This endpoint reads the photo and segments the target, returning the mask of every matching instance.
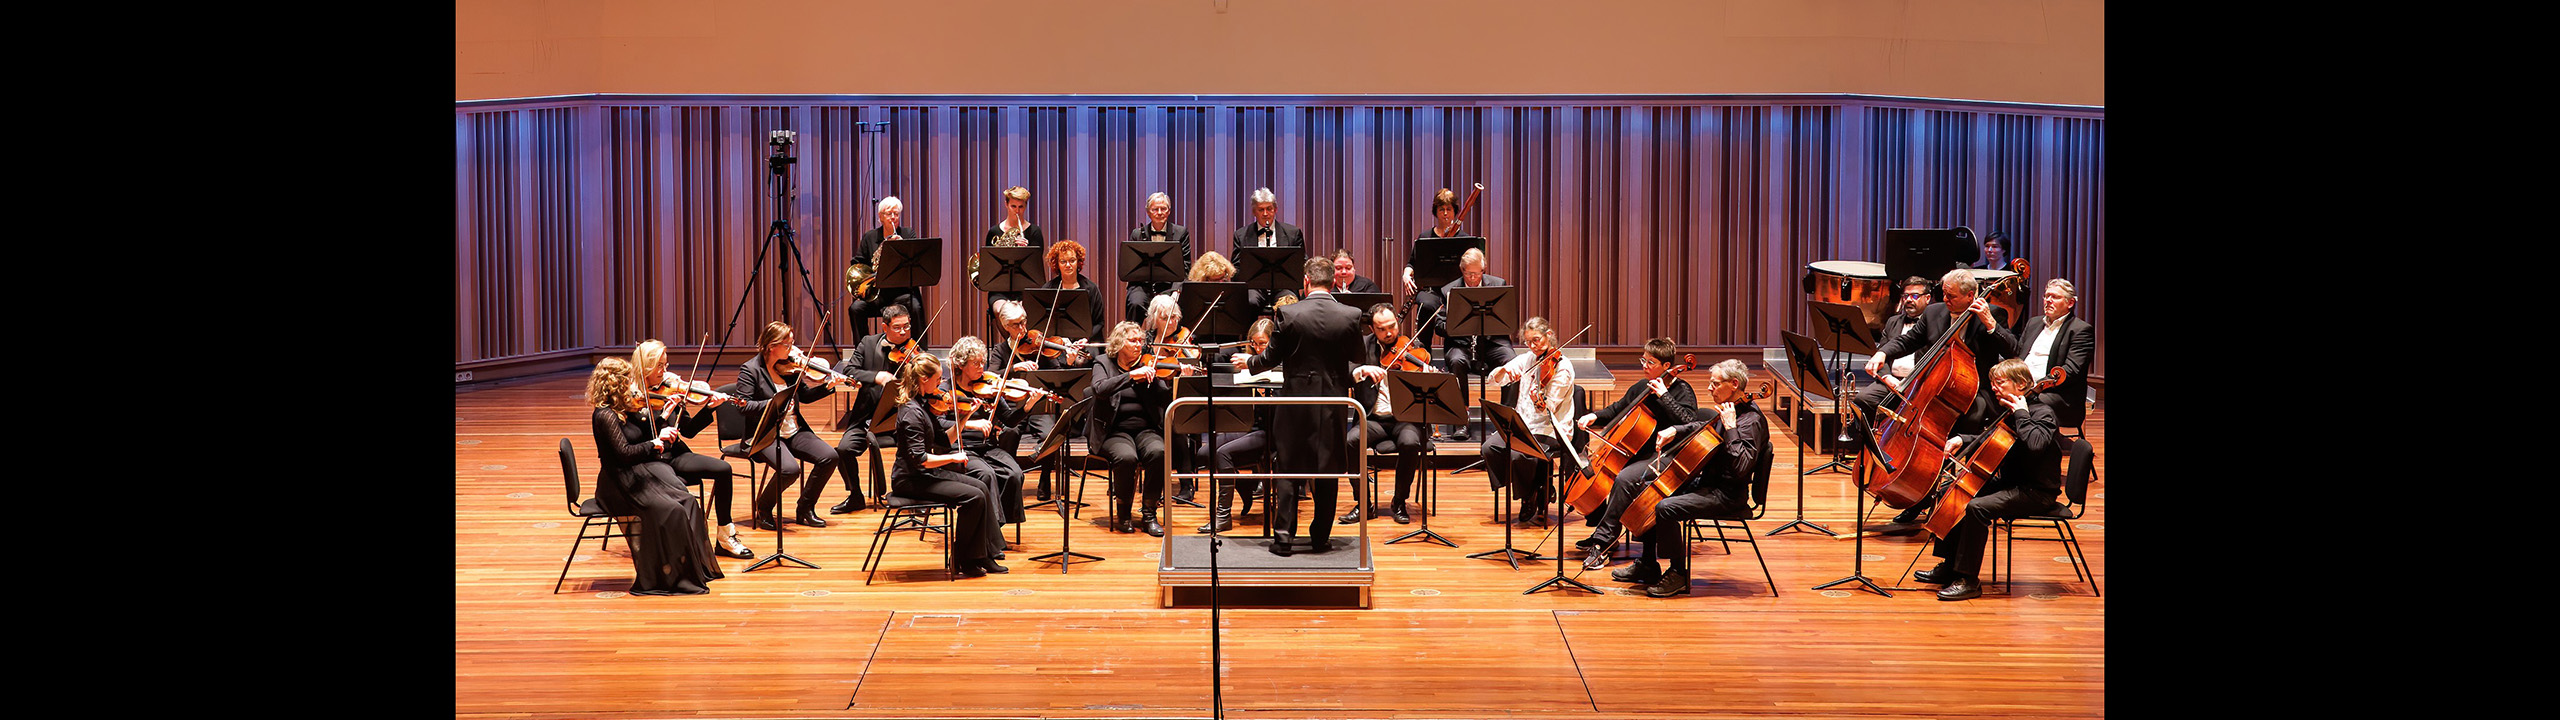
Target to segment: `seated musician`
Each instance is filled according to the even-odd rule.
[[[880,198],[876,206],[878,226],[866,230],[857,240],[854,258],[866,262],[878,262],[885,241],[921,238],[921,232],[899,222],[903,215],[903,201],[894,196]],[[865,301],[859,295],[846,299],[846,317],[858,328],[863,327],[864,319],[875,315],[888,305],[903,305],[911,316],[923,314],[921,289],[916,287],[883,287],[876,288],[877,302]],[[888,267],[874,267],[875,272],[887,272]]]
[[[1591,536],[1575,543],[1591,551],[1585,561],[1586,570],[1607,565],[1622,528],[1619,517],[1653,477],[1650,461],[1657,456],[1662,444],[1670,440],[1669,430],[1699,420],[1695,394],[1687,380],[1663,376],[1677,360],[1677,347],[1668,337],[1648,340],[1639,364],[1646,377],[1638,384],[1650,387],[1651,393],[1628,392],[1609,406],[1578,418],[1577,427],[1598,435],[1639,407],[1653,418],[1659,431],[1646,437],[1617,476],[1604,509],[1585,518],[1595,529]]]
[[[1452,322],[1450,315],[1461,315],[1454,307],[1434,322],[1435,330],[1447,338],[1445,363],[1449,371],[1462,377],[1489,368],[1502,366],[1513,361],[1514,353],[1510,339],[1502,336],[1448,336],[1445,331]],[[1455,289],[1463,287],[1496,287],[1508,285],[1504,278],[1487,274],[1487,255],[1479,249],[1471,248],[1460,257],[1461,277],[1450,282],[1440,290],[1443,297],[1450,297]],[[1463,442],[1468,439],[1465,426],[1454,427],[1447,437],[1453,441]],[[1553,342],[1562,338],[1549,338]]]
[[[954,571],[968,578],[1009,571],[992,559],[1002,546],[1000,524],[1004,516],[984,480],[964,472],[971,458],[952,441],[950,413],[935,411],[929,396],[935,395],[944,375],[940,362],[927,353],[911,360],[900,373],[896,435],[898,451],[892,477],[892,492],[901,497],[956,504],[954,526],[948,539]]]
[[[1544,317],[1530,317],[1520,325],[1520,336],[1530,349],[1491,371],[1487,381],[1501,386],[1515,379],[1528,379],[1512,404],[1548,457],[1563,460],[1566,472],[1579,465],[1579,454],[1566,439],[1571,437],[1570,421],[1579,415],[1570,395],[1574,376],[1571,362],[1558,361],[1542,386],[1537,383],[1540,373],[1539,356],[1553,348],[1557,337]],[[1517,523],[1541,526],[1545,521],[1544,505],[1549,499],[1546,463],[1513,451],[1501,440],[1489,437],[1481,446],[1481,453],[1492,488],[1510,487],[1521,502]]]
[[[1423,459],[1428,431],[1422,423],[1400,422],[1395,419],[1390,393],[1377,382],[1355,383],[1354,396],[1368,410],[1365,416],[1366,432],[1375,453],[1395,455],[1396,483],[1389,514],[1398,524],[1409,524],[1411,520],[1406,505]],[[1378,303],[1369,308],[1370,332],[1362,341],[1364,364],[1386,366],[1388,354],[1395,351],[1402,340],[1400,322],[1393,304]],[[1363,508],[1356,506],[1339,517],[1340,524],[1360,523]],[[1356,445],[1361,437],[1362,428],[1352,428],[1345,440]],[[1365,487],[1365,483],[1354,483],[1355,490]],[[1342,273],[1341,265],[1337,264],[1337,280]],[[1417,343],[1407,345],[1418,350]]]
[[[2023,357],[2032,378],[2047,378],[2051,369],[2060,368],[2063,372],[2062,383],[2036,394],[2037,402],[2053,409],[2059,427],[2079,427],[2085,419],[2086,372],[2094,358],[2094,327],[2089,323],[2070,314],[2078,298],[2076,288],[2069,280],[2056,278],[2046,284],[2043,294],[2042,314],[2026,321],[2017,334],[2025,353]]]
[[[1449,188],[1441,188],[1435,194],[1429,210],[1435,219],[1434,227],[1419,232],[1416,238],[1444,238],[1464,235],[1456,217],[1459,206],[1458,196]],[[1446,300],[1439,286],[1417,286],[1410,263],[1402,271],[1403,285],[1412,296],[1416,306],[1414,316],[1416,321],[1435,316]],[[1420,335],[1416,341],[1428,350],[1433,337],[1441,329],[1439,322],[1430,328],[1416,328]]]
[[[1123,322],[1114,326],[1106,339],[1105,354],[1094,363],[1090,400],[1093,404],[1086,432],[1092,454],[1102,457],[1112,468],[1111,494],[1114,502],[1114,530],[1123,533],[1136,532],[1142,525],[1131,511],[1132,501],[1143,489],[1144,499],[1143,529],[1150,535],[1162,537],[1163,528],[1155,519],[1163,491],[1165,439],[1162,424],[1163,410],[1173,399],[1172,382],[1156,377],[1156,368],[1142,360],[1147,355],[1142,342],[1145,332],[1137,323]],[[1139,484],[1137,474],[1143,468],[1148,480]]]
[[[1978,576],[1991,519],[2025,517],[2055,509],[2061,496],[2061,453],[2054,410],[2030,400],[2026,394],[2036,383],[2025,362],[2014,358],[2001,361],[1986,374],[1985,386],[1992,388],[1997,404],[2004,412],[1999,421],[2015,439],[1997,470],[1964,509],[1965,516],[1946,536],[1935,543],[1932,553],[1943,560],[1930,569],[1913,575],[1921,582],[1944,585],[1937,594],[1940,600],[1956,601],[1980,596]],[[1947,451],[1952,457],[1983,436],[1954,435],[1948,439]]]
[[[1045,344],[1050,341],[1028,325],[1022,303],[1004,302],[996,308],[1000,330],[1005,341],[989,351],[993,356],[988,366],[999,369],[1010,368],[1017,376],[1024,371],[1065,369],[1084,366],[1093,360],[1072,338],[1056,356],[1047,355]],[[1012,451],[1018,454],[1025,445],[1036,448],[1048,437],[1062,408],[1055,402],[1035,402],[1030,403],[1030,414],[1021,427]],[[1052,483],[1051,468],[1044,465],[1035,498],[1044,501],[1050,499]]]
[[[993,391],[975,397],[988,405],[972,418],[964,418],[961,446],[970,457],[964,471],[989,484],[1005,523],[1021,523],[1025,521],[1022,499],[1024,473],[1015,454],[1021,428],[1026,420],[1025,403],[1016,403]],[[982,340],[973,336],[961,336],[948,353],[946,365],[954,369],[946,375],[946,385],[960,389],[993,373],[987,371],[988,351]],[[1000,545],[992,556],[1003,559]],[[1001,389],[1000,381],[991,381],[994,388]]]
[[[1236,514],[1249,513],[1254,496],[1261,488],[1262,482],[1250,475],[1230,475],[1245,466],[1257,464],[1269,458],[1274,448],[1269,434],[1274,406],[1256,407],[1253,427],[1247,432],[1223,432],[1216,435],[1215,462],[1220,476],[1214,489],[1215,501],[1210,510],[1211,520],[1198,529],[1203,533],[1223,532],[1233,527],[1232,519]],[[1266,351],[1276,325],[1274,318],[1258,318],[1247,330],[1243,352],[1258,355]],[[1241,504],[1231,511],[1231,501],[1241,495]]]
[[[1129,239],[1133,242],[1178,242],[1179,262],[1172,266],[1177,269],[1187,268],[1192,263],[1190,235],[1186,227],[1170,222],[1170,196],[1162,191],[1148,195],[1144,208],[1148,221],[1133,230]],[[1124,318],[1140,317],[1154,297],[1170,293],[1173,289],[1173,282],[1133,283],[1127,287]],[[1108,329],[1096,324],[1096,340]]]
[[[669,402],[663,409],[649,413],[650,437],[660,437],[662,428],[677,428],[679,435],[665,444],[663,460],[688,484],[711,483],[716,524],[715,552],[720,555],[751,560],[755,554],[741,542],[732,520],[733,470],[724,459],[692,452],[682,438],[695,435],[714,420],[714,414],[706,409],[728,402],[729,397],[714,394],[708,402],[698,405],[687,402]],[[669,370],[665,344],[655,339],[647,339],[635,346],[630,363],[635,369],[634,394],[665,390],[664,385],[681,383],[682,379]]]
[[[676,427],[658,426],[640,391],[632,366],[621,358],[605,358],[592,370],[585,395],[591,408],[591,427],[600,464],[594,498],[611,513],[638,516],[637,536],[628,536],[635,573],[629,592],[634,595],[683,595],[707,593],[709,582],[724,576],[707,542],[703,511],[695,495],[687,491],[677,469],[668,462],[668,452],[680,446],[682,431]]]
[[[1091,328],[1086,337],[1076,339],[1091,342],[1099,342],[1107,328],[1103,324],[1099,287],[1081,273],[1087,253],[1082,244],[1069,238],[1049,247],[1044,259],[1049,277],[1030,293],[1040,290],[1086,290],[1095,297],[1089,305],[1086,322]]]
[[[1886,364],[1890,374],[1875,376],[1875,382],[1858,389],[1852,397],[1852,402],[1871,424],[1877,407],[1897,407],[1899,403],[1898,387],[1912,372],[1918,357],[1914,354],[1899,357]],[[1902,282],[1903,292],[1895,313],[1886,317],[1880,330],[1879,342],[1918,331],[1920,327],[1918,320],[1930,301],[1932,288],[1929,280],[1913,275]]]
[[[1005,217],[985,232],[982,247],[1046,247],[1044,231],[1027,220],[1027,204],[1032,194],[1026,187],[1014,186],[1006,189],[1001,194]],[[988,293],[989,306],[997,299],[1019,301],[1020,291]],[[984,268],[981,272],[994,272],[994,268]]]
[[[1334,267],[1334,290],[1338,292],[1365,293],[1380,293],[1384,292],[1375,280],[1357,274],[1355,261],[1347,248],[1335,250],[1330,256]]]
[[[1722,442],[1683,483],[1679,490],[1655,505],[1653,529],[1642,538],[1642,553],[1638,561],[1611,575],[1614,581],[1647,584],[1646,595],[1660,599],[1688,591],[1690,575],[1684,520],[1738,515],[1748,507],[1750,486],[1760,453],[1768,452],[1768,432],[1761,411],[1743,394],[1749,371],[1741,361],[1728,359],[1709,368],[1706,381],[1708,403],[1699,407],[1702,419],[1671,428],[1656,436],[1658,441],[1670,442],[1707,429],[1712,422]],[[1672,555],[1672,572],[1662,574],[1656,562],[1666,547],[1680,550]],[[1658,459],[1646,465],[1663,465]]]
[[[1304,232],[1300,227],[1276,220],[1277,211],[1276,196],[1269,187],[1255,189],[1250,195],[1250,206],[1254,221],[1235,230],[1231,237],[1231,248],[1238,249],[1248,247],[1301,247],[1305,245]],[[1257,314],[1273,314],[1271,309],[1281,293],[1262,290],[1248,290],[1245,300],[1257,309]]]
[[[1885,363],[1934,348],[1958,321],[1971,313],[1973,321],[1964,323],[1965,333],[1962,339],[1973,352],[1978,379],[1987,376],[1988,369],[1999,360],[2018,356],[2018,338],[2006,329],[2006,310],[1989,304],[1986,298],[1978,296],[1979,284],[1969,271],[1959,267],[1944,274],[1938,283],[1945,301],[1926,306],[1917,322],[1919,330],[1885,338],[1865,368],[1871,376],[1882,377]],[[1978,433],[1995,405],[1988,382],[1980,382],[1970,410],[1956,420],[1951,429],[1954,434]],[[1885,534],[1907,534],[1918,530],[1912,524],[1924,502],[1904,510],[1877,532]],[[1932,358],[1922,356],[1915,367],[1927,367]]]
[[[1141,342],[1185,345],[1201,342],[1200,338],[1194,338],[1184,326],[1176,296],[1160,296],[1150,302],[1142,327],[1144,334]],[[1172,439],[1171,449],[1176,453],[1175,463],[1187,472],[1194,466],[1198,451],[1196,438]],[[1195,500],[1197,489],[1197,479],[1183,478],[1176,483],[1175,495],[1187,501]],[[1144,354],[1175,355],[1187,358],[1197,354],[1170,348],[1141,346]],[[1197,374],[1187,369],[1182,374]]]
[[[801,485],[796,515],[791,521],[810,527],[825,527],[825,521],[817,516],[816,504],[840,457],[834,447],[824,441],[802,415],[802,407],[831,395],[837,386],[821,377],[818,369],[803,370],[791,327],[775,320],[759,331],[759,354],[739,367],[738,380],[740,411],[750,418],[761,416],[769,402],[786,401],[796,403],[781,415],[778,440],[749,459],[775,469],[774,474],[754,503],[752,527],[762,530],[779,530],[776,517],[783,492],[796,481]],[[803,475],[804,463],[811,471]],[[785,401],[783,393],[793,394]]]
[[[843,435],[835,447],[840,458],[847,497],[829,509],[830,514],[844,514],[862,510],[865,506],[864,492],[860,486],[860,463],[849,461],[863,453],[887,446],[885,440],[871,431],[869,425],[884,394],[893,392],[898,363],[891,359],[891,349],[909,342],[915,321],[904,305],[883,305],[878,311],[887,329],[861,338],[835,368],[836,372],[851,379],[859,388],[843,424]]]

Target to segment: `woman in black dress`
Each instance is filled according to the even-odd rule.
[[[610,512],[639,516],[639,534],[631,543],[635,574],[630,593],[637,595],[684,595],[706,593],[708,582],[722,577],[708,542],[702,507],[665,459],[666,448],[682,434],[673,427],[651,432],[646,400],[635,391],[631,364],[617,357],[599,362],[590,379],[586,396],[593,407],[592,426],[601,467],[597,483],[598,497]]]
[[[964,473],[970,459],[953,440],[951,413],[938,413],[927,396],[940,387],[942,363],[929,354],[921,354],[902,369],[897,397],[897,456],[891,479],[892,492],[901,497],[957,504],[954,532],[949,539],[954,570],[968,578],[1009,571],[990,558],[1003,542],[999,531],[1004,518],[986,482]]]

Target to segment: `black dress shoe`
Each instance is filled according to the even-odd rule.
[[[751,521],[750,526],[755,529],[766,531],[779,531],[780,527],[770,515],[756,515]]]
[[[1403,504],[1399,503],[1390,507],[1390,516],[1399,524],[1410,524],[1411,520],[1409,514]]]
[[[1361,523],[1360,513],[1357,509],[1344,513],[1336,519],[1337,524],[1347,525]]]
[[[1959,601],[1978,597],[1982,594],[1979,584],[1975,579],[1967,577],[1960,577],[1955,579],[1936,593],[1939,600],[1946,601]]]
[[[1213,521],[1197,528],[1197,532],[1203,534],[1207,534],[1224,532],[1233,528],[1232,521],[1227,519],[1213,519]]]
[[[1035,495],[1035,499],[1039,501],[1047,501],[1051,499],[1051,493],[1049,489],[1045,487],[1037,488]]]
[[[1607,566],[1613,559],[1612,554],[1604,549],[1595,549],[1588,553],[1581,565],[1586,570],[1595,570]]]
[[[996,560],[1001,560],[1006,558],[1006,553],[1002,551],[997,551],[992,554],[991,559]]]
[[[1117,523],[1116,532],[1126,534],[1135,532],[1136,528],[1134,519],[1124,517]]]
[[[1673,570],[1646,587],[1646,596],[1657,598],[1665,598],[1689,592],[1689,576],[1687,570]]]
[[[737,538],[729,536],[721,536],[714,544],[716,553],[722,556],[743,559],[753,559],[755,556],[751,549],[744,546]]]
[[[793,522],[810,527],[825,527],[828,523],[816,514],[814,509],[799,511]]]
[[[1308,554],[1324,554],[1330,551],[1329,537],[1309,537],[1310,546],[1304,552]]]
[[[1271,554],[1280,557],[1288,557],[1292,555],[1291,540],[1284,535],[1275,536],[1269,547]]]
[[[1652,584],[1660,579],[1661,573],[1659,566],[1652,563],[1634,563],[1625,568],[1612,572],[1611,579],[1617,582],[1645,585]]]
[[[957,563],[953,569],[961,576],[970,578],[983,577],[988,572],[980,567],[976,561],[968,561],[964,560]]]
[[[1931,584],[1946,584],[1957,577],[1950,567],[1942,564],[1931,569],[1913,573],[1913,578],[1919,582]]]
[[[861,511],[865,508],[859,497],[852,497],[838,503],[829,508],[829,513],[840,515]]]
[[[994,562],[993,559],[979,560],[978,566],[984,573],[991,574],[999,574],[1008,573],[1009,569]]]
[[[1574,543],[1577,546],[1589,549],[1596,549],[1610,547],[1616,544],[1615,532],[1609,529],[1595,530],[1592,535]]]

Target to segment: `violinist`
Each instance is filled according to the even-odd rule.
[[[1577,427],[1595,434],[1601,433],[1639,406],[1664,430],[1701,420],[1694,391],[1685,379],[1664,375],[1677,361],[1677,347],[1669,337],[1648,340],[1639,362],[1646,378],[1638,384],[1649,387],[1652,392],[1628,392],[1608,406],[1577,418]],[[1622,528],[1619,518],[1653,477],[1651,464],[1670,437],[1659,431],[1644,440],[1643,446],[1630,456],[1624,470],[1619,472],[1603,510],[1586,517],[1586,523],[1595,526],[1591,536],[1575,543],[1591,551],[1584,562],[1587,570],[1607,565]]]
[[[1520,336],[1530,350],[1491,370],[1487,381],[1499,385],[1518,380],[1527,380],[1512,404],[1549,458],[1570,458],[1579,463],[1579,456],[1569,442],[1572,419],[1579,416],[1570,395],[1574,379],[1572,363],[1562,361],[1552,326],[1542,317],[1531,317],[1520,325]],[[1506,443],[1488,440],[1481,445],[1481,454],[1492,486],[1499,489],[1507,482],[1521,502],[1518,522],[1530,525],[1543,525],[1548,491],[1543,462],[1511,450]]]
[[[855,260],[868,263],[879,257],[881,246],[886,240],[919,238],[920,232],[899,223],[903,213],[903,202],[895,196],[886,196],[879,201],[877,207],[878,226],[865,231],[857,241]],[[882,287],[877,289],[878,303],[865,301],[857,296],[847,298],[845,315],[860,328],[862,319],[877,315],[884,306],[893,304],[905,307],[910,316],[922,316],[921,289],[914,287]],[[874,267],[875,272],[886,271],[886,267]]]
[[[1490,368],[1505,366],[1514,360],[1514,352],[1509,338],[1498,336],[1475,336],[1447,337],[1448,341],[1444,354],[1447,368],[1461,377]],[[1441,292],[1445,299],[1457,287],[1496,287],[1508,285],[1505,279],[1486,273],[1488,257],[1482,250],[1470,248],[1460,259],[1461,277],[1442,287]],[[1462,425],[1453,428],[1447,438],[1462,443],[1468,440],[1466,428]],[[1441,319],[1433,323],[1436,331],[1444,331],[1449,320],[1445,311]]]
[[[1985,376],[1984,385],[1992,389],[1997,407],[2003,412],[1999,422],[2015,439],[1997,470],[1965,508],[1965,517],[1943,538],[1934,543],[1933,554],[1943,559],[1930,570],[1914,574],[1920,582],[1944,585],[1937,594],[1940,600],[1957,601],[1980,596],[1978,574],[1991,519],[2025,517],[2055,509],[2061,494],[2060,453],[2055,412],[2027,395],[2036,384],[2026,362],[2013,358],[1997,362]],[[1952,457],[1980,440],[1981,436],[1952,435],[1947,442],[1947,451]]]
[[[1113,529],[1124,534],[1139,530],[1139,520],[1131,513],[1131,503],[1139,491],[1137,473],[1142,467],[1148,476],[1142,487],[1145,497],[1143,526],[1148,535],[1162,536],[1163,530],[1156,520],[1156,509],[1162,495],[1165,443],[1161,410],[1173,400],[1172,384],[1158,381],[1157,370],[1148,361],[1142,342],[1145,333],[1138,324],[1124,321],[1114,326],[1106,338],[1105,355],[1094,363],[1090,401],[1094,403],[1087,427],[1087,439],[1091,454],[1101,456],[1112,467]]]
[[[915,319],[903,305],[886,305],[879,310],[885,329],[862,338],[836,367],[836,372],[848,378],[858,389],[844,424],[842,437],[836,448],[839,458],[850,459],[887,444],[868,427],[882,397],[891,391],[900,364],[892,357],[910,349]],[[830,515],[861,511],[865,506],[864,492],[860,486],[860,463],[846,462],[841,465],[847,498],[829,508]],[[921,347],[911,349],[921,354]]]
[[[1451,189],[1441,188],[1434,196],[1429,210],[1435,219],[1434,227],[1418,232],[1416,238],[1444,238],[1465,235],[1458,225],[1459,198]],[[1413,294],[1416,306],[1415,318],[1433,317],[1445,303],[1446,297],[1439,286],[1416,286],[1410,263],[1403,271],[1403,284],[1407,292]],[[1417,328],[1417,342],[1428,352],[1433,337],[1442,329],[1436,321],[1431,328]]]
[[[1170,196],[1162,191],[1148,195],[1144,208],[1148,221],[1133,230],[1129,240],[1135,242],[1179,242],[1180,264],[1173,266],[1186,272],[1192,261],[1190,234],[1186,227],[1170,222]],[[1153,298],[1173,291],[1174,283],[1170,282],[1134,283],[1127,288],[1124,318],[1140,317]],[[1107,331],[1097,322],[1095,335],[1097,340]]]
[[[636,595],[682,595],[707,593],[707,582],[724,576],[705,541],[702,508],[664,457],[679,442],[680,430],[670,427],[652,428],[651,411],[638,391],[631,364],[620,358],[606,358],[598,363],[585,389],[600,466],[596,497],[611,513],[640,516],[639,533],[630,544],[635,574],[629,593]]]
[[[1374,452],[1395,455],[1396,483],[1389,514],[1399,525],[1412,522],[1405,505],[1423,460],[1428,430],[1422,423],[1396,421],[1390,393],[1383,388],[1385,377],[1356,384],[1352,394],[1366,409],[1363,421]],[[1391,367],[1396,361],[1389,356],[1401,349],[1408,354],[1419,350],[1401,334],[1400,320],[1392,303],[1377,303],[1368,309],[1369,332],[1362,342],[1365,363]],[[1361,508],[1355,507],[1337,519],[1342,525],[1360,522]],[[1427,371],[1430,367],[1424,361],[1419,368],[1411,367],[1418,361],[1409,357],[1401,361],[1409,371]],[[1346,437],[1356,454],[1361,429],[1353,428]],[[1342,275],[1338,264],[1336,278]]]
[[[989,353],[982,339],[965,335],[955,341],[945,364],[954,370],[945,377],[948,388],[965,394],[986,407],[964,417],[961,447],[971,456],[964,471],[987,484],[1005,523],[1024,523],[1022,496],[1024,474],[1015,452],[1024,418],[1024,404],[1005,399],[999,391],[1002,381],[985,369]]]
[[[1179,307],[1174,296],[1160,296],[1151,301],[1143,325],[1143,342],[1153,344],[1190,345],[1207,340],[1192,336],[1189,328],[1182,327]],[[1171,447],[1176,454],[1175,463],[1184,468],[1193,468],[1200,449],[1196,438],[1177,439]],[[1143,346],[1145,355],[1173,361],[1189,362],[1198,353],[1174,348]],[[1175,494],[1187,501],[1196,497],[1197,479],[1185,478],[1177,483]],[[1204,371],[1187,364],[1178,373],[1182,375],[1199,375]]]
[[[731,519],[733,473],[729,464],[720,458],[691,452],[682,438],[693,436],[713,421],[715,415],[701,410],[729,402],[728,396],[712,393],[703,402],[692,402],[697,396],[676,387],[687,384],[668,370],[664,342],[650,338],[635,346],[630,364],[637,369],[633,390],[635,395],[688,396],[680,401],[670,396],[660,409],[649,412],[646,423],[653,437],[659,437],[658,429],[675,428],[680,436],[667,440],[661,457],[675,473],[689,484],[708,482],[712,484],[712,495],[717,526],[717,554],[751,560],[755,554],[740,541]],[[652,387],[641,387],[640,382],[652,378],[657,380]]]
[[[1269,430],[1274,406],[1262,406],[1255,409],[1253,428],[1245,432],[1218,433],[1215,455],[1217,471],[1221,474],[1213,491],[1216,500],[1210,509],[1211,521],[1198,529],[1202,533],[1223,532],[1232,528],[1232,517],[1238,513],[1249,513],[1253,497],[1260,489],[1261,481],[1248,475],[1230,475],[1245,466],[1258,463],[1269,457],[1273,450]],[[1267,350],[1276,324],[1274,318],[1257,318],[1246,332],[1244,352],[1257,355]],[[1240,494],[1242,505],[1231,511],[1231,503]]]
[[[1351,253],[1347,248],[1335,250],[1329,257],[1334,271],[1333,292],[1366,293],[1384,293],[1383,289],[1374,280],[1356,274],[1356,264]]]
[[[1008,368],[1018,378],[1023,371],[1065,369],[1089,364],[1093,360],[1080,345],[1058,343],[1062,338],[1043,337],[1028,325],[1022,303],[1007,302],[998,304],[997,314],[1004,341],[990,351],[990,366],[1002,370]],[[1057,402],[1041,402],[1035,399],[1025,402],[1030,413],[1019,427],[1011,451],[1017,453],[1026,444],[1036,448],[1049,436],[1062,409]],[[1044,465],[1035,497],[1043,502],[1051,498],[1052,469]]]
[[[1965,331],[1960,341],[1967,343],[1974,356],[1978,379],[1987,378],[1989,368],[2002,359],[2018,356],[2018,339],[2006,329],[2006,310],[1992,305],[1977,294],[1980,286],[1969,270],[1958,268],[1945,272],[1938,284],[1945,301],[1925,306],[1917,323],[1919,330],[1885,338],[1865,368],[1871,376],[1882,377],[1885,363],[1932,348],[1962,319],[1970,315],[1974,321],[1962,323]],[[1952,434],[1978,434],[1995,406],[1990,382],[1980,382],[1970,410],[1952,423]],[[1923,501],[1904,510],[1876,532],[1884,534],[1907,534],[1918,531],[1912,524],[1927,503]],[[1921,357],[1915,367],[1927,367],[1932,357]],[[1908,388],[1897,388],[1896,397]]]
[[[1091,329],[1083,341],[1098,343],[1107,331],[1102,319],[1100,288],[1080,272],[1087,255],[1086,249],[1079,243],[1070,239],[1049,247],[1044,258],[1049,277],[1037,288],[1047,290],[1085,290],[1096,299],[1088,304],[1089,312],[1086,323]]]
[[[1032,193],[1025,187],[1016,186],[1005,189],[1001,195],[1005,217],[985,233],[982,247],[1042,247],[1046,245],[1043,230],[1027,220],[1027,205]],[[1010,292],[994,292],[987,294],[990,305],[997,299],[1019,301],[1020,291]],[[980,272],[993,273],[995,268],[981,268]]]
[[[1355,380],[1380,380],[1387,371],[1364,363],[1359,343],[1361,311],[1333,300],[1330,290],[1334,268],[1327,258],[1309,258],[1302,267],[1302,301],[1279,308],[1275,333],[1264,353],[1231,355],[1228,360],[1240,372],[1261,372],[1284,366],[1282,396],[1346,398]],[[1273,414],[1272,441],[1292,451],[1275,453],[1275,475],[1345,472],[1348,464],[1342,439],[1347,418],[1341,408],[1293,406],[1277,408]],[[1309,553],[1328,553],[1334,503],[1340,484],[1335,478],[1279,478],[1272,478],[1271,505],[1272,554],[1290,556],[1297,505],[1291,500],[1298,485],[1310,483],[1313,506],[1308,525]]]
[[[964,473],[971,458],[952,443],[950,410],[934,407],[936,398],[948,399],[934,390],[940,384],[941,364],[930,355],[922,355],[908,363],[900,372],[897,415],[897,460],[892,475],[892,491],[902,497],[956,504],[954,528],[948,539],[955,571],[968,578],[1009,571],[995,562],[992,556],[1003,548],[999,524],[1003,515],[983,480]]]
[[[753,506],[753,527],[763,530],[779,530],[775,517],[783,492],[796,480],[802,485],[793,522],[810,527],[825,527],[825,521],[816,515],[816,504],[840,457],[834,447],[824,442],[802,414],[800,407],[832,395],[836,386],[805,365],[794,343],[794,331],[784,322],[773,321],[759,331],[759,355],[740,366],[736,383],[742,395],[738,399],[742,413],[751,418],[759,417],[768,402],[782,401],[796,404],[781,416],[778,440],[750,458],[776,470]],[[814,469],[804,475],[803,463]]]
[[[1656,504],[1652,530],[1643,536],[1641,559],[1611,576],[1616,581],[1648,585],[1646,594],[1660,599],[1688,591],[1690,575],[1687,552],[1674,553],[1671,573],[1662,574],[1657,561],[1664,547],[1685,548],[1684,520],[1728,516],[1747,508],[1749,488],[1761,454],[1768,451],[1767,427],[1761,411],[1743,394],[1749,371],[1740,360],[1728,359],[1711,366],[1706,374],[1706,404],[1700,406],[1698,419],[1657,433],[1656,443],[1668,443],[1714,424],[1722,441],[1675,493]],[[1611,501],[1613,511],[1624,512],[1614,492]],[[1608,555],[1605,546],[1593,552],[1605,561]]]

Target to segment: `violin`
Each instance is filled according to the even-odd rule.
[[[684,382],[674,373],[663,373],[660,382],[643,394],[649,398],[652,409],[663,409],[666,400],[680,399],[689,404],[697,405],[717,400],[728,400],[729,396],[715,391],[704,381]]]
[[[1158,347],[1143,352],[1138,362],[1140,366],[1151,366],[1155,369],[1156,377],[1160,379],[1180,374],[1189,366],[1180,361],[1197,358],[1197,350]],[[1176,328],[1169,337],[1155,344],[1174,345],[1187,344],[1190,337],[1189,328]]]
[[[1019,358],[1026,358],[1036,354],[1042,357],[1056,358],[1069,353],[1082,353],[1082,348],[1094,344],[1072,342],[1067,338],[1055,336],[1044,337],[1036,334],[1025,336],[1015,341],[1013,348],[1014,355]]]
[[[1380,365],[1391,371],[1426,372],[1432,371],[1429,361],[1429,353],[1415,344],[1418,335],[1399,335],[1393,347],[1381,361]],[[1431,319],[1436,319],[1441,312],[1445,312],[1445,306],[1436,310]]]
[[[790,375],[805,371],[821,384],[847,386],[859,385],[859,381],[852,377],[835,372],[823,362],[805,355],[797,348],[793,346],[788,357],[784,358],[779,368],[781,374]]]

